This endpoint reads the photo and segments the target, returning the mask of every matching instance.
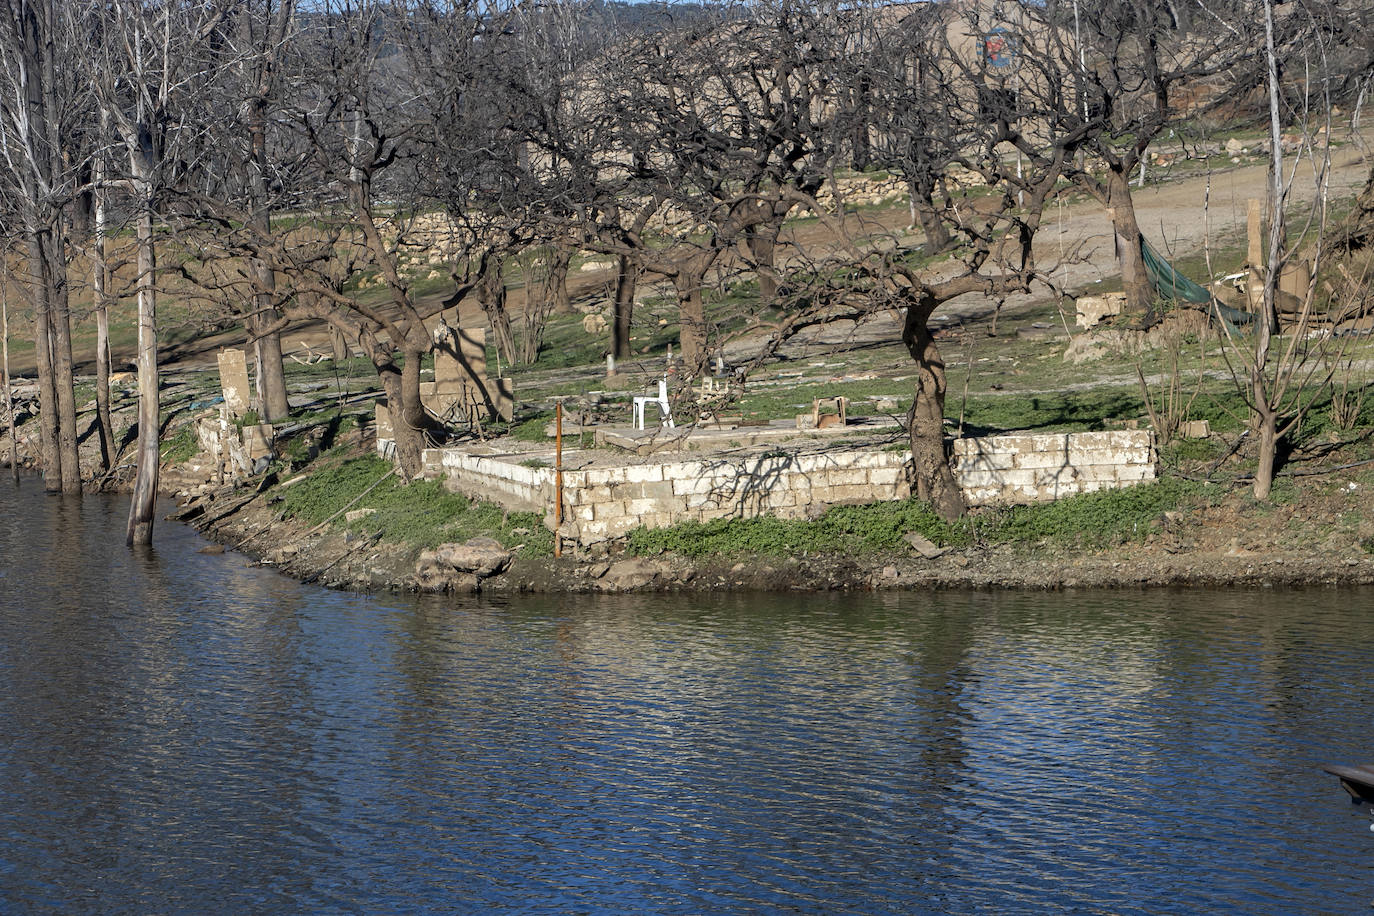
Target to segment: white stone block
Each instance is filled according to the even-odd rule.
[[[664,470],[660,465],[650,465],[624,467],[621,479],[628,483],[640,483],[662,481],[664,477]]]

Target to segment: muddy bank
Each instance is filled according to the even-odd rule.
[[[896,551],[858,556],[816,555],[691,559],[667,555],[635,558],[612,547],[571,553],[559,558],[513,554],[484,574],[452,569],[449,576],[426,575],[419,550],[334,530],[319,531],[279,516],[271,489],[259,493],[243,488],[218,490],[172,514],[217,544],[302,581],[339,589],[361,591],[442,591],[485,594],[666,592],[981,589],[1029,589],[1347,585],[1374,584],[1374,554],[1346,535],[1314,536],[1302,526],[1273,526],[1273,513],[1251,515],[1223,505],[1188,519],[1166,519],[1142,542],[1095,550],[997,545],[946,550],[934,558]],[[1291,506],[1287,515],[1323,528],[1322,521],[1306,515],[1307,507]],[[1297,534],[1276,544],[1274,530]]]

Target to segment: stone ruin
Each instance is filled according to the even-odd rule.
[[[226,349],[217,354],[223,400],[217,416],[201,417],[196,424],[196,431],[201,453],[207,457],[211,466],[208,470],[218,484],[255,474],[273,456],[274,428],[271,424],[244,423],[251,410],[251,389],[244,350]]]

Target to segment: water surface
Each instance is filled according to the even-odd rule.
[[[1374,833],[1320,763],[1374,761],[1374,725],[1363,690],[1374,656],[1366,634],[1372,590],[894,594],[889,595],[462,599],[372,598],[302,586],[232,555],[204,556],[191,532],[163,523],[148,553],[123,548],[124,501],[46,497],[30,482],[0,494],[0,911],[17,913],[396,912],[851,913],[1342,913],[1367,911],[1374,896]]]

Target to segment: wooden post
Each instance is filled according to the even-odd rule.
[[[1247,259],[1248,276],[1246,280],[1246,304],[1249,311],[1257,313],[1262,312],[1264,288],[1264,267],[1265,263],[1261,203],[1258,199],[1249,199],[1247,217]]]
[[[555,522],[554,541],[554,557],[561,557],[561,535],[563,492],[562,461],[562,428],[563,408],[562,402],[560,398],[556,403],[555,433],[556,443],[555,470],[555,497],[554,518]]]

